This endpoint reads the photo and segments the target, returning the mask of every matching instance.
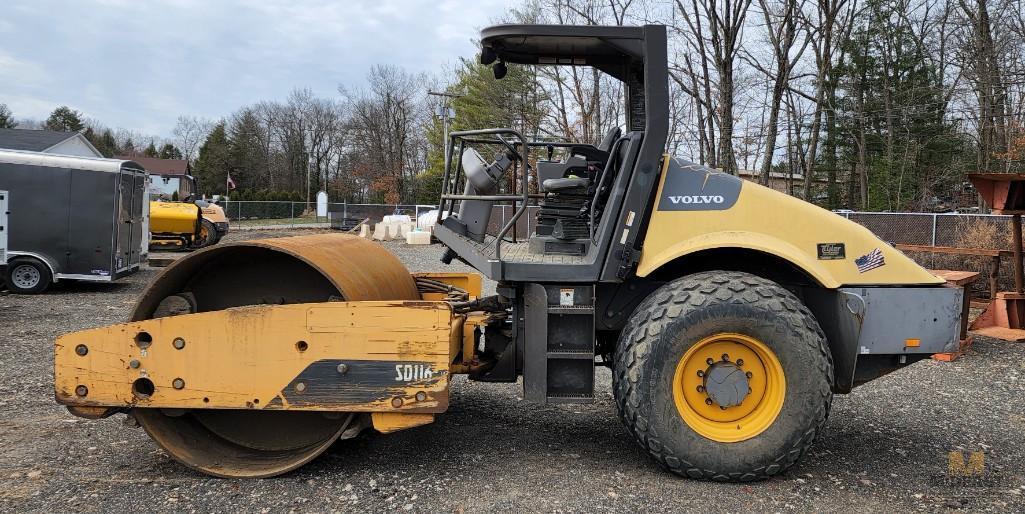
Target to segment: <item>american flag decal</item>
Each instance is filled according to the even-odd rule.
[[[869,253],[856,259],[855,262],[859,273],[863,273],[884,266],[885,262],[881,249],[877,248]]]

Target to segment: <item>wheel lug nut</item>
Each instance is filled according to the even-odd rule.
[[[746,372],[745,375],[749,379],[753,377],[753,373],[749,371],[750,372]]]
[[[705,391],[705,387],[701,385],[700,385],[698,386],[697,387],[697,392],[702,393]]]
[[[728,408],[724,406],[720,406],[721,411],[722,410],[726,410]]]
[[[697,371],[697,376],[700,377],[704,377],[704,371],[700,370]]]
[[[738,359],[736,362],[737,366],[743,366],[744,362],[743,359]]]
[[[726,353],[722,354],[721,359],[724,362],[729,362],[729,358],[728,354],[724,354]]]
[[[713,403],[712,399],[709,398],[705,400],[706,405],[712,405]]]

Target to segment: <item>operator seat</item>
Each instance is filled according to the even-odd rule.
[[[545,196],[539,205],[531,247],[531,251],[538,253],[560,253],[574,255],[586,253],[590,238],[590,203],[602,173],[611,157],[610,151],[623,132],[619,127],[614,127],[606,135],[598,146],[586,145],[574,145],[569,148],[568,156],[561,162],[538,162],[538,177]]]
[[[607,133],[597,147],[590,145],[574,145],[569,148],[569,156],[565,162],[543,162],[538,164],[538,171],[542,192],[561,192],[589,185],[592,181],[596,182],[600,177],[569,177],[570,173],[575,171],[587,173],[588,169],[593,170],[590,174],[594,175],[601,172],[604,168],[610,155],[611,147],[621,135],[622,131],[620,127],[616,126]]]

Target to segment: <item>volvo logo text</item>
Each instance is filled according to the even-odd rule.
[[[684,196],[668,196],[668,199],[674,204],[722,204],[725,200],[723,196],[719,195],[688,195]]]

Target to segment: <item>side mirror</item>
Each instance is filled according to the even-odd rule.
[[[507,73],[507,67],[505,63],[500,61],[493,66],[493,71],[495,79],[501,79],[505,77]]]

